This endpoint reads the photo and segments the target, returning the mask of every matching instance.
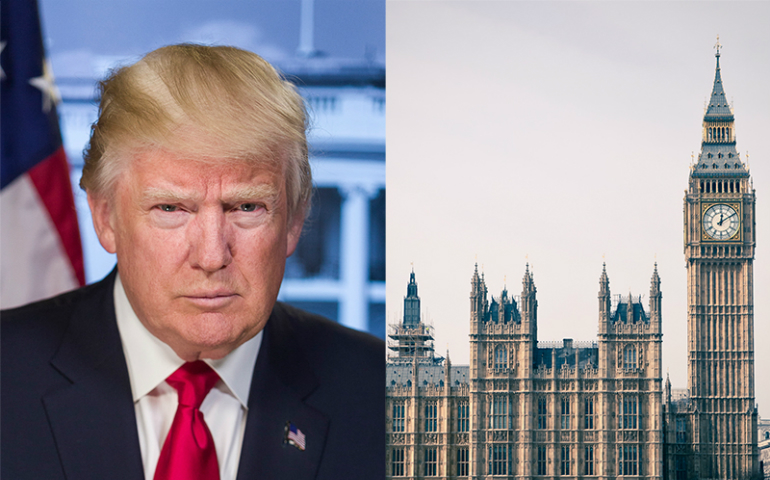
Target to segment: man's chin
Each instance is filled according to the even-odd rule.
[[[185,361],[193,361],[201,359],[208,359],[217,360],[223,358],[244,342],[236,342],[231,339],[227,341],[208,339],[205,340],[188,338],[176,345],[170,345],[177,355]]]
[[[177,345],[170,345],[178,355],[186,360],[191,356],[193,360],[202,359],[217,359],[222,358],[253,337],[263,328],[265,324],[257,325],[249,325],[241,319],[218,312],[205,312],[195,315],[193,320],[182,326],[183,329],[178,330]]]

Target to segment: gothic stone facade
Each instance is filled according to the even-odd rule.
[[[411,358],[396,345],[405,339],[395,336],[404,326],[393,326],[393,350],[400,353],[387,364],[388,478],[544,478],[588,476],[607,477],[661,478],[663,472],[660,283],[656,268],[653,274],[648,312],[643,306],[640,297],[611,297],[606,269],[602,271],[599,293],[599,342],[538,342],[536,288],[528,267],[524,276],[521,297],[512,298],[504,288],[499,297],[489,299],[484,277],[475,269],[471,282],[470,337],[471,365],[456,367],[448,359],[441,365],[415,353]]]
[[[630,296],[611,302],[606,270],[600,278],[598,342],[587,344],[538,342],[536,290],[530,272],[525,272],[521,297],[511,299],[505,290],[489,303],[483,275],[474,272],[471,284],[470,340],[471,366],[453,367],[448,357],[443,365],[432,353],[431,337],[411,311],[410,324],[397,325],[391,337],[396,353],[387,366],[388,473],[390,477],[483,479],[492,477],[547,478],[579,476],[657,478],[684,480],[726,479],[759,480],[768,468],[770,446],[763,442],[761,473],[754,385],[753,266],[756,227],[755,196],[748,169],[736,149],[734,117],[722,84],[717,47],[716,73],[711,97],[703,122],[703,140],[697,163],[691,169],[684,204],[684,250],[687,269],[688,389],[673,389],[667,379],[665,397],[661,400],[661,297],[657,270],[653,273],[648,312]],[[410,348],[398,348],[403,340]]]

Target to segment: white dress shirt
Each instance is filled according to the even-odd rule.
[[[184,363],[169,346],[150,333],[139,320],[130,304],[118,274],[115,281],[114,300],[118,327],[128,368],[135,410],[145,478],[149,480],[153,478],[162,447],[173,421],[178,404],[177,391],[164,380]],[[262,340],[262,331],[221,360],[205,360],[219,375],[220,379],[205,398],[200,408],[214,440],[220,472],[220,480],[235,480],[237,472],[248,410],[248,400],[253,370]]]

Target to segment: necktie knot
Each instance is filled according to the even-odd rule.
[[[167,383],[176,389],[178,393],[178,403],[182,406],[198,409],[209,392],[217,382],[219,378],[218,374],[207,364],[200,360],[192,362],[187,362],[178,369],[167,378]]]

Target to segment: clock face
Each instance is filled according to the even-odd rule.
[[[740,219],[737,211],[731,206],[723,204],[719,204],[711,206],[707,209],[703,217],[703,226],[706,233],[712,238],[718,240],[727,240],[733,237],[740,227]]]

